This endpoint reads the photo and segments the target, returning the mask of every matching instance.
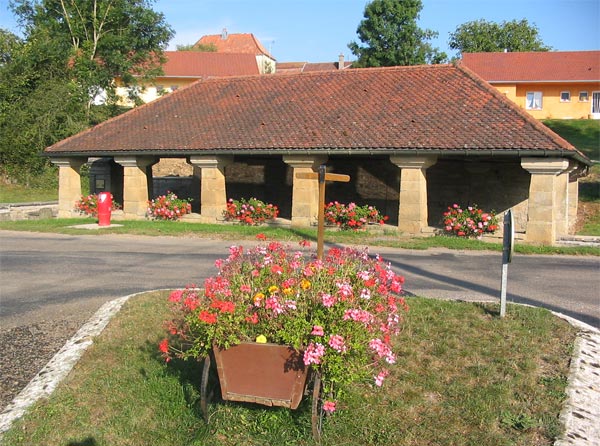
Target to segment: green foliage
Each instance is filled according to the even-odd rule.
[[[374,0],[365,6],[364,17],[357,29],[359,39],[366,45],[362,46],[353,41],[348,46],[352,52],[359,59],[352,66],[360,67],[401,66],[431,63],[444,63],[447,58],[446,54],[431,46],[427,41],[437,37],[438,33],[430,30],[423,30],[418,27],[417,22],[422,6],[421,0]]]
[[[481,52],[501,52],[506,50],[510,52],[529,51],[548,51],[552,48],[544,44],[540,37],[538,28],[524,19],[520,20],[504,21],[500,24],[481,19],[460,24],[454,32],[450,34],[449,47],[462,53]]]
[[[152,11],[148,0],[72,0],[68,1],[50,0],[13,0],[11,7],[22,28],[25,37],[21,40],[5,30],[0,30],[0,153],[0,173],[25,183],[30,176],[39,174],[48,168],[50,162],[39,156],[44,148],[122,111],[115,105],[115,77],[119,77],[125,85],[135,82],[134,75],[144,78],[159,74],[163,49],[173,34],[171,29],[164,21],[163,15]],[[97,93],[106,93],[109,105],[101,108],[92,105]]]
[[[201,44],[195,43],[197,44],[191,44],[177,45],[176,47],[177,51],[186,51],[209,52],[216,52],[217,50],[217,46],[211,43],[207,44]]]

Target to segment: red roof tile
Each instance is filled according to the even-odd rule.
[[[600,81],[600,51],[576,51],[572,52],[535,52],[463,53],[461,62],[488,82],[523,82],[527,81],[548,82]]]
[[[49,155],[88,154],[94,156],[129,153],[161,154],[165,157],[207,153],[270,153],[319,152],[347,154],[399,153],[478,154],[535,152],[540,155],[572,156],[586,160],[575,148],[523,111],[470,71],[450,65],[436,65],[369,69],[352,69],[293,75],[223,78],[200,81],[60,142],[46,149]]]
[[[258,64],[254,55],[250,54],[236,54],[209,52],[187,51],[166,51],[165,54],[167,61],[163,66],[164,75],[168,77],[183,77],[202,78],[226,76],[253,75],[259,74]]]
[[[207,35],[202,37],[195,45],[213,45],[217,48],[217,52],[230,53],[241,53],[259,55],[265,55],[273,59],[274,59],[255,36],[250,33],[244,33],[228,34],[225,30],[224,34],[216,35]]]

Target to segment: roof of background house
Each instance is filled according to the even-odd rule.
[[[323,71],[331,71],[339,69],[339,62],[310,63],[308,62],[283,62],[281,63],[277,62],[275,74],[284,74],[308,72]],[[352,62],[344,62],[344,69],[351,68]]]
[[[250,75],[259,75],[259,71],[255,55],[249,54],[241,54],[193,51],[165,51],[165,55],[168,61],[163,65],[164,77],[182,77],[197,78],[201,77],[205,78],[212,77]]]
[[[566,51],[562,52],[527,52],[463,53],[461,63],[489,82],[527,82],[531,81],[544,82],[600,81],[600,51]]]
[[[217,52],[226,53],[243,53],[257,55],[264,55],[274,60],[275,60],[254,35],[250,33],[236,33],[230,34],[225,30],[223,30],[222,34],[214,35],[205,35],[198,40],[195,45],[213,45],[217,48]]]
[[[46,153],[51,156],[137,154],[176,156],[196,154],[295,154],[319,153],[352,155],[393,154],[502,155],[562,156],[573,157],[586,164],[590,161],[570,144],[509,101],[494,88],[468,70],[452,65],[421,66],[339,70],[290,75],[217,78],[198,81],[187,87],[107,121],[47,148]]]

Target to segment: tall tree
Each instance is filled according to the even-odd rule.
[[[462,53],[467,52],[501,52],[506,50],[510,52],[529,51],[548,51],[553,48],[544,44],[540,37],[538,28],[533,24],[529,24],[527,19],[507,21],[501,23],[491,22],[481,19],[460,24],[454,32],[450,34],[449,47]]]
[[[71,78],[93,95],[98,91],[114,92],[114,78],[119,78],[126,85],[136,84],[135,76],[152,77],[161,73],[162,54],[173,34],[173,30],[165,21],[164,15],[150,9],[154,0],[11,0],[11,6],[25,32],[26,40],[30,42],[38,38],[40,34],[53,36],[53,42],[64,49]]]
[[[119,78],[124,85],[134,85],[137,77],[151,76],[160,72],[160,63],[164,48],[173,34],[171,27],[165,23],[164,16],[150,9],[151,0],[12,0],[10,4],[23,30],[23,40],[15,39],[4,31],[0,33],[0,150],[0,172],[20,180],[34,178],[48,167],[47,159],[38,156],[45,147],[86,128],[121,111],[116,105],[114,78]],[[93,106],[93,97],[101,90],[108,94],[109,105],[101,107]]]
[[[436,37],[438,33],[429,29],[422,30],[417,24],[422,6],[421,0],[374,0],[365,6],[364,17],[356,30],[363,47],[353,40],[348,46],[352,52],[359,59],[353,65],[357,67],[370,67],[425,64],[426,63],[441,63],[447,60],[446,54],[431,46],[428,41]]]

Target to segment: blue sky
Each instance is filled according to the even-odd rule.
[[[347,60],[352,60],[353,56],[347,46],[350,41],[357,40],[356,29],[362,19],[366,0],[157,0],[153,9],[164,13],[168,22],[177,32],[168,49],[174,49],[177,44],[193,43],[205,34],[220,34],[224,27],[230,33],[253,33],[273,55],[279,61],[306,61],[313,62],[336,61],[340,53],[344,54]],[[525,18],[539,28],[542,40],[556,50],[600,50],[600,0],[423,0],[423,8],[420,15],[419,26],[439,32],[439,38],[431,43],[451,56],[455,53],[447,48],[449,36],[460,24],[481,18],[497,22]],[[0,0],[0,26],[17,33],[16,23],[8,7],[8,0]]]

